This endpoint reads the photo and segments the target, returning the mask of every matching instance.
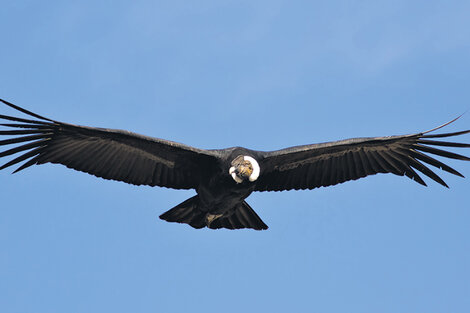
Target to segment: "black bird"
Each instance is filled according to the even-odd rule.
[[[459,172],[428,155],[432,154],[449,158],[470,161],[468,157],[433,147],[470,147],[470,144],[434,140],[469,133],[470,130],[439,134],[430,133],[451,123],[455,120],[428,131],[409,135],[363,138],[358,138],[318,144],[298,146],[270,152],[257,151],[239,147],[210,150],[199,149],[175,142],[144,136],[126,131],[73,125],[46,118],[0,99],[4,104],[30,116],[36,120],[0,115],[0,119],[15,122],[0,124],[8,129],[1,130],[0,135],[12,135],[16,137],[0,141],[0,145],[21,144],[0,153],[0,157],[22,153],[2,166],[0,170],[21,162],[25,161],[14,173],[36,164],[56,163],[103,178],[139,185],[157,186],[178,189],[195,189],[198,194],[161,215],[161,219],[171,222],[186,223],[195,228],[207,227],[212,229],[225,228],[231,229],[250,228],[258,230],[267,229],[267,226],[244,200],[254,191],[274,191],[306,189],[329,186],[379,173],[390,173],[408,177],[421,184],[427,186],[415,169],[447,188],[445,181],[422,163],[427,163],[450,173],[463,177]]]

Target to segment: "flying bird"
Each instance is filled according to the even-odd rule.
[[[57,121],[39,115],[4,100],[0,100],[6,105],[33,118],[28,119],[0,114],[0,119],[9,121],[0,125],[4,127],[0,134],[13,137],[0,141],[0,146],[15,145],[0,153],[0,157],[20,155],[1,166],[0,170],[22,162],[14,173],[36,164],[52,163],[59,164],[106,179],[120,181],[135,185],[157,186],[178,189],[195,189],[197,194],[162,214],[160,218],[169,222],[186,223],[195,228],[228,229],[248,228],[260,230],[269,228],[248,204],[245,200],[253,191],[275,191],[309,189],[330,186],[380,173],[390,173],[407,177],[426,187],[426,184],[416,171],[420,172],[443,186],[449,187],[439,176],[424,164],[429,164],[452,174],[463,177],[459,172],[429,155],[469,161],[469,157],[443,150],[447,147],[469,148],[470,144],[437,140],[435,138],[444,138],[467,134],[470,130],[448,133],[434,134],[435,131],[451,123],[456,119],[426,132],[397,136],[359,138],[293,147],[269,152],[252,150],[241,147],[222,149],[205,150],[166,140],[140,135],[129,131],[81,126]]]

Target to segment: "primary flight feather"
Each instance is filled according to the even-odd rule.
[[[0,100],[6,105],[34,118],[34,120],[4,115],[0,115],[0,119],[8,122],[0,124],[6,130],[0,130],[0,135],[13,136],[0,142],[0,146],[15,145],[0,153],[0,157],[20,154],[1,166],[0,170],[22,162],[15,172],[36,164],[56,163],[103,178],[139,185],[157,186],[178,189],[196,189],[197,195],[183,202],[160,216],[164,221],[186,223],[195,228],[209,227],[213,229],[224,228],[232,229],[249,228],[260,230],[269,228],[244,200],[254,191],[277,191],[297,189],[310,189],[329,186],[379,173],[390,173],[411,178],[422,185],[426,184],[417,171],[446,187],[446,183],[434,172],[424,164],[428,164],[463,178],[461,173],[431,156],[432,155],[468,161],[469,157],[444,150],[436,147],[469,148],[470,144],[436,140],[470,133],[470,130],[449,133],[435,134],[430,133],[445,126],[453,121],[426,132],[399,136],[357,138],[333,142],[293,147],[271,152],[257,151],[239,147],[211,150],[198,149],[179,143],[118,130],[80,126],[56,121],[36,114],[4,100]]]

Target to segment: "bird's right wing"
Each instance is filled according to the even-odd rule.
[[[0,157],[22,153],[2,166],[0,170],[26,160],[15,172],[19,171],[35,164],[52,163],[62,164],[70,168],[91,174],[101,178],[115,180],[137,185],[159,186],[180,189],[188,189],[197,187],[202,172],[216,160],[217,156],[215,152],[195,148],[178,143],[119,130],[79,126],[56,121],[43,117],[0,99],[5,104],[21,112],[36,118],[36,120],[25,119],[11,116],[0,115],[0,119],[15,122],[0,124],[9,130],[0,130],[0,135],[10,135],[15,137],[0,141],[0,146],[19,144],[5,151],[0,151]]]
[[[408,177],[423,185],[426,185],[416,170],[447,187],[446,183],[423,163],[427,163],[450,173],[464,177],[460,173],[449,166],[427,154],[450,158],[470,161],[468,157],[434,147],[470,147],[470,144],[435,140],[432,138],[439,138],[450,137],[470,133],[470,130],[440,134],[427,134],[455,121],[454,120],[441,126],[426,132],[408,135],[367,138],[357,138],[332,142],[294,147],[270,152],[262,152],[263,157],[260,163],[262,173],[256,183],[256,191],[276,191],[296,189],[310,189],[333,185],[379,173],[391,173]]]

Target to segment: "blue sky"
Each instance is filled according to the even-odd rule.
[[[428,130],[470,109],[470,3],[466,1],[270,1],[3,1],[0,16],[0,97],[57,120],[84,125],[124,129],[204,148],[221,148],[239,145],[260,150],[275,150],[283,147],[355,137],[402,134]],[[0,305],[2,312],[241,312],[468,312],[470,308],[470,213],[469,196],[470,180],[439,172],[451,188],[447,189],[427,179],[429,188],[395,175],[379,175],[341,185],[309,191],[252,194],[247,200],[270,228],[266,231],[195,230],[188,226],[161,221],[157,217],[195,192],[135,186],[100,179],[55,165],[42,165],[11,176],[9,171],[0,171]],[[446,130],[455,131],[470,128],[470,117],[468,113]],[[470,178],[470,164],[451,160],[446,162]],[[15,113],[6,107],[0,107],[0,114]],[[469,135],[457,139],[470,143]]]

